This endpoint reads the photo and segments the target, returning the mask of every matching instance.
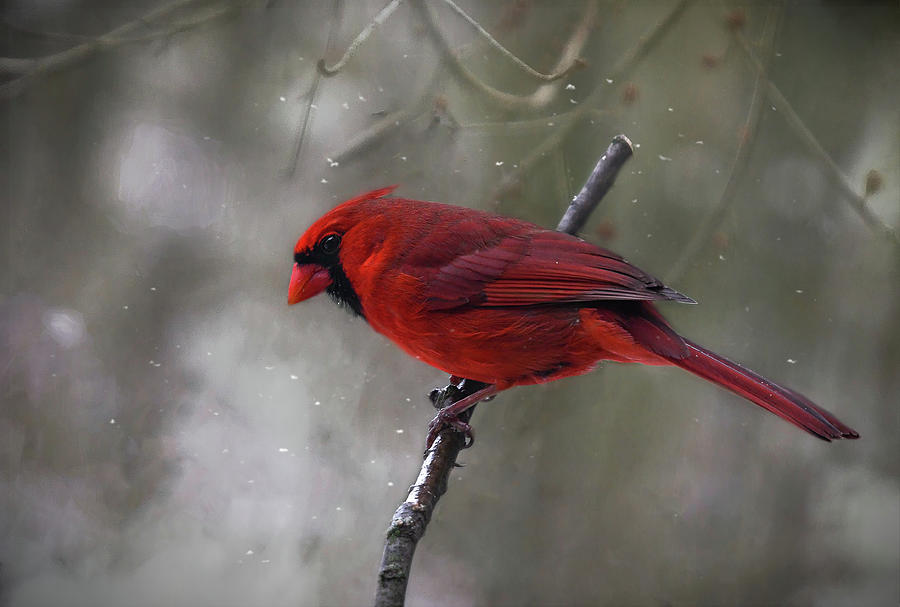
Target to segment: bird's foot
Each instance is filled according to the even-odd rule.
[[[474,431],[471,425],[459,418],[460,414],[450,410],[452,407],[446,407],[438,411],[437,415],[430,422],[428,428],[429,430],[426,441],[426,451],[430,449],[440,433],[447,427],[457,432],[464,434],[465,440],[463,448],[469,448],[475,443]]]

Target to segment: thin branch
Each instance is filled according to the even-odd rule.
[[[372,147],[402,125],[419,117],[427,107],[426,103],[440,78],[441,72],[446,68],[460,76],[456,70],[462,70],[462,77],[472,84],[491,100],[509,106],[527,105],[536,108],[542,107],[550,102],[560,88],[552,84],[541,85],[532,95],[521,97],[499,91],[481,82],[462,65],[459,59],[439,33],[426,7],[417,1],[413,0],[413,7],[420,11],[423,21],[430,30],[435,39],[435,43],[443,52],[441,62],[434,70],[434,79],[412,103],[383,117],[355,137],[340,150],[327,155],[334,162],[343,162]],[[556,69],[575,60],[586,43],[597,14],[597,3],[593,1],[587,4],[586,11],[560,57]],[[551,126],[555,119],[536,119],[531,122],[523,121],[522,125],[529,129],[540,125]],[[472,129],[490,126],[487,123],[471,125]],[[466,129],[469,125],[460,125],[459,129]]]
[[[344,162],[371,148],[401,126],[419,117],[427,108],[431,107],[429,103],[440,79],[441,70],[439,65],[431,79],[416,98],[406,106],[400,109],[389,113],[379,119],[366,129],[354,137],[340,150],[327,155],[334,162]]]
[[[509,174],[494,188],[489,197],[495,203],[518,185],[521,179],[521,175],[526,174],[544,157],[567,138],[570,132],[599,105],[608,88],[599,84],[568,116],[567,120],[561,121],[556,130],[543,141],[524,159],[518,163],[518,168]],[[640,37],[637,41],[616,63],[610,72],[608,78],[615,81],[620,80],[637,65],[682,13],[688,4],[688,0],[681,0],[671,8],[669,12]]]
[[[900,246],[900,240],[896,231],[873,212],[869,207],[864,196],[856,192],[853,186],[842,170],[823,147],[815,136],[802,120],[775,84],[769,81],[767,88],[768,97],[786,118],[788,122],[813,154],[819,158],[828,170],[831,177],[843,192],[846,200],[872,230],[886,239],[896,246]],[[741,33],[737,31],[735,35],[740,47],[757,70],[761,69],[761,63]]]
[[[396,510],[387,533],[374,604],[378,607],[401,607],[404,602],[413,557],[418,542],[424,534],[439,499],[446,492],[449,476],[454,467],[459,453],[465,446],[465,435],[446,427],[438,436],[431,449],[427,452],[415,484],[411,486],[406,499]],[[623,134],[614,138],[607,151],[597,164],[581,192],[571,204],[558,229],[573,234],[582,228],[589,215],[615,180],[616,175],[631,154],[630,142]],[[450,385],[442,390],[434,390],[430,396],[433,404],[440,409],[480,390],[487,384],[464,379],[458,385]],[[464,413],[463,421],[468,422],[474,407]]]
[[[567,42],[559,59],[554,67],[554,71],[562,70],[565,66],[570,64],[576,67],[582,63],[579,57],[587,43],[591,32],[593,31],[599,15],[599,6],[595,0],[587,3],[576,28]],[[553,84],[544,84],[524,99],[531,109],[539,109],[545,107],[551,103],[562,88]]]
[[[305,113],[298,132],[290,161],[283,173],[284,178],[290,179],[295,174],[315,104],[316,96],[322,76],[322,71],[318,69],[313,77],[313,81],[306,95],[308,101]],[[333,45],[343,4],[341,0],[334,0],[332,20],[325,47],[325,55],[329,52]]]
[[[558,127],[560,123],[568,121],[573,116],[573,110],[548,117],[542,117],[511,121],[499,121],[464,123],[458,125],[459,131],[468,131],[480,133],[493,133],[505,135],[516,134],[527,134],[537,131],[544,131]],[[609,119],[613,112],[606,110],[592,109],[588,112],[588,116],[600,119]]]
[[[633,154],[633,147],[631,142],[623,133],[614,137],[606,152],[602,155],[589,178],[577,196],[573,199],[556,229],[561,232],[575,234],[583,228],[589,216],[612,186],[619,171],[624,164]]]
[[[744,123],[740,131],[737,148],[729,170],[729,175],[718,201],[710,210],[667,274],[665,283],[672,284],[680,280],[692,261],[722,223],[735,198],[734,194],[739,181],[744,172],[756,134],[760,116],[762,112],[764,93],[768,79],[768,66],[774,53],[775,42],[783,8],[773,6],[768,14],[761,36],[761,48],[765,49],[765,63],[758,66],[751,100]]]
[[[374,31],[378,27],[384,23],[393,13],[399,6],[403,0],[391,0],[357,36],[350,45],[337,63],[330,67],[325,64],[325,59],[323,58],[318,61],[317,66],[318,71],[324,76],[329,77],[337,74],[354,55],[357,50]]]
[[[431,449],[427,452],[416,481],[410,488],[407,498],[396,510],[387,533],[382,560],[379,571],[375,602],[375,607],[399,607],[404,604],[409,575],[416,546],[419,540],[424,534],[438,500],[446,492],[449,476],[456,464],[456,458],[465,445],[466,440],[464,435],[449,428],[440,432]],[[458,386],[449,385],[442,390],[434,390],[430,396],[435,407],[440,408],[472,394],[487,384],[464,379]],[[474,407],[461,414],[461,420],[467,422],[471,417]]]
[[[547,74],[542,73],[536,70],[507,49],[479,24],[475,19],[470,16],[452,0],[443,0],[445,4],[460,16],[468,23],[492,46],[526,73],[535,78],[547,82],[551,82],[560,79],[576,67],[577,62],[577,58],[573,58],[561,69],[557,68],[554,72]]]
[[[471,72],[461,61],[458,55],[443,36],[430,9],[423,0],[410,0],[412,6],[419,14],[433,43],[445,61],[451,74],[480,93],[486,100],[510,109],[519,108],[538,109],[551,100],[554,96],[545,92],[544,87],[551,87],[556,91],[560,86],[551,84],[544,85],[530,95],[516,95],[499,90],[485,83]],[[598,13],[596,0],[586,4],[584,13],[564,49],[555,71],[571,62],[577,66],[577,56],[585,45]]]
[[[99,37],[87,39],[83,42],[66,50],[41,58],[5,63],[6,72],[20,74],[17,78],[0,85],[0,99],[7,99],[18,95],[30,84],[41,77],[73,66],[101,51],[107,51],[125,44],[168,36],[200,25],[239,9],[248,4],[248,0],[232,3],[225,3],[218,9],[212,9],[205,15],[200,18],[172,24],[165,30],[138,37],[128,37],[132,32],[148,27],[186,8],[199,3],[198,0],[178,0],[153,10],[143,16],[118,27]],[[25,71],[26,64],[20,61],[32,61]]]

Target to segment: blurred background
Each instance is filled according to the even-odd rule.
[[[860,432],[862,440],[825,444],[730,394],[677,370],[607,364],[588,376],[508,391],[474,413],[479,442],[462,457],[415,558],[409,605],[896,605],[900,599],[900,246],[900,7],[895,3],[804,2],[800,3],[459,1],[459,7],[519,59],[557,80],[540,80],[500,52],[446,2],[143,1],[13,0],[2,8],[0,82],[3,271],[0,292],[0,603],[11,605],[364,605],[372,600],[385,528],[418,472],[431,408],[425,395],[447,377],[410,358],[324,297],[288,309],[286,295],[294,242],[311,222],[341,200],[385,184],[400,184],[398,195],[493,210],[553,227],[615,133],[629,135],[637,152],[583,232],[701,303],[661,306],[680,332],[812,397]],[[342,54],[377,16],[378,26],[344,62]]]

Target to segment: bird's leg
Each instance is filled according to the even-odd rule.
[[[482,384],[478,382],[478,389],[447,406],[440,408],[437,414],[429,424],[429,431],[426,442],[426,449],[430,449],[439,434],[446,426],[466,435],[468,448],[474,441],[472,427],[459,416],[481,401],[496,394],[499,390],[498,386],[494,384]],[[454,393],[464,392],[470,380],[465,380],[460,387],[446,387],[443,394],[432,392],[431,398],[435,405],[439,406],[446,397]]]

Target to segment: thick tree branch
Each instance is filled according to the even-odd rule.
[[[375,607],[398,607],[403,605],[413,557],[417,543],[424,534],[438,500],[446,492],[448,479],[459,453],[465,446],[465,437],[460,433],[448,428],[442,431],[425,457],[415,484],[411,486],[407,498],[396,510],[388,530],[379,574],[375,602]],[[597,164],[581,191],[571,203],[557,229],[572,234],[581,229],[591,213],[612,185],[618,172],[633,152],[627,136],[617,135]],[[443,389],[433,391],[430,397],[435,407],[442,408],[482,389],[485,384],[471,380],[464,380],[458,385],[450,385]],[[468,421],[475,407],[463,413],[462,421]]]

